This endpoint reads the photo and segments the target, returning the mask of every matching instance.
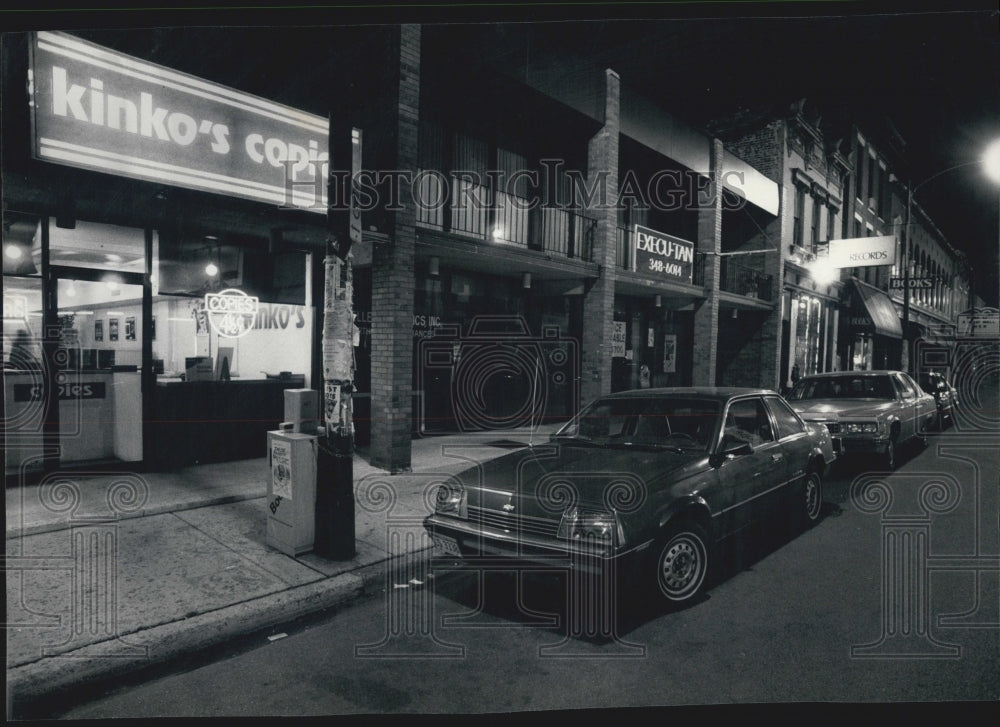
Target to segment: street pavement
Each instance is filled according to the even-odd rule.
[[[356,555],[349,560],[331,560],[308,551],[295,558],[267,545],[270,470],[267,458],[203,465],[162,473],[68,473],[47,477],[41,484],[6,489],[7,685],[8,719],[22,706],[150,667],[241,636],[327,609],[337,608],[382,589],[411,587],[406,574],[419,573],[431,547],[419,523],[430,510],[435,482],[471,464],[495,458],[515,447],[546,441],[554,424],[537,429],[455,434],[413,440],[410,473],[392,474],[370,465],[363,450],[354,455]]]

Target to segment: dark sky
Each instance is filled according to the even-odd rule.
[[[598,64],[614,67],[627,83],[643,87],[672,113],[695,124],[714,115],[767,101],[780,104],[804,97],[845,113],[864,112],[875,117],[888,115],[906,140],[915,184],[944,169],[977,160],[990,140],[1000,138],[1000,16],[994,3],[955,1],[948,11],[914,2],[889,4],[866,2],[811,3],[673,2],[631,4],[537,3],[416,7],[385,5],[358,9],[299,5],[289,10],[230,10],[216,2],[210,10],[156,11],[75,11],[71,13],[21,13],[8,6],[0,11],[0,19],[8,29],[62,28],[66,29],[200,26],[205,29],[249,25],[274,29],[273,46],[246,60],[250,65],[295,49],[295,33],[287,26],[412,22],[532,22],[554,47],[564,44]],[[924,184],[915,195],[953,245],[968,254],[975,265],[977,290],[989,305],[997,305],[998,251],[1000,244],[1000,190],[983,177],[978,166],[971,163]],[[226,49],[224,33],[219,43],[203,52],[218,55]],[[304,78],[289,78],[289,83],[308,83]]]

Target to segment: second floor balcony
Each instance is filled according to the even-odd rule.
[[[421,178],[418,193],[423,200],[445,200],[441,205],[417,204],[416,222],[418,226],[466,237],[538,251],[589,262],[593,261],[594,243],[597,221],[578,211],[562,207],[545,207],[533,204],[531,200],[494,190],[489,187],[452,176],[450,180],[451,190],[444,189],[443,176],[426,175]]]
[[[736,262],[731,257],[724,256],[720,257],[720,290],[760,300],[766,302],[771,302],[774,297],[773,277],[754,269]]]

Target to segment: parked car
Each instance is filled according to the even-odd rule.
[[[951,385],[943,374],[931,371],[919,373],[918,381],[923,391],[933,396],[937,405],[937,413],[936,427],[940,432],[954,423],[954,414],[958,401],[957,392]]]
[[[805,528],[819,520],[822,506],[823,478],[835,457],[829,432],[803,422],[780,395],[770,390],[735,388],[666,388],[629,391],[606,396],[589,405],[541,446],[526,447],[461,472],[437,490],[434,512],[423,521],[435,545],[437,567],[481,566],[494,557],[513,565],[549,564],[590,574],[614,572],[619,584],[646,583],[665,603],[687,603],[705,589],[706,577],[722,550],[718,543],[772,511]]]
[[[788,403],[805,421],[825,425],[834,438],[834,445],[838,452],[848,457],[863,454],[878,456],[882,466],[890,470],[896,469],[899,447],[915,440],[925,444],[924,434],[932,427],[937,416],[937,406],[933,397],[923,391],[907,373],[899,371],[879,370],[875,371],[844,371],[811,375],[801,378],[787,394]]]

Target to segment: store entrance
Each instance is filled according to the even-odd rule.
[[[143,294],[142,275],[125,273],[52,266],[51,288],[54,292],[55,362],[54,384],[58,392],[58,433],[60,466],[143,461]]]

